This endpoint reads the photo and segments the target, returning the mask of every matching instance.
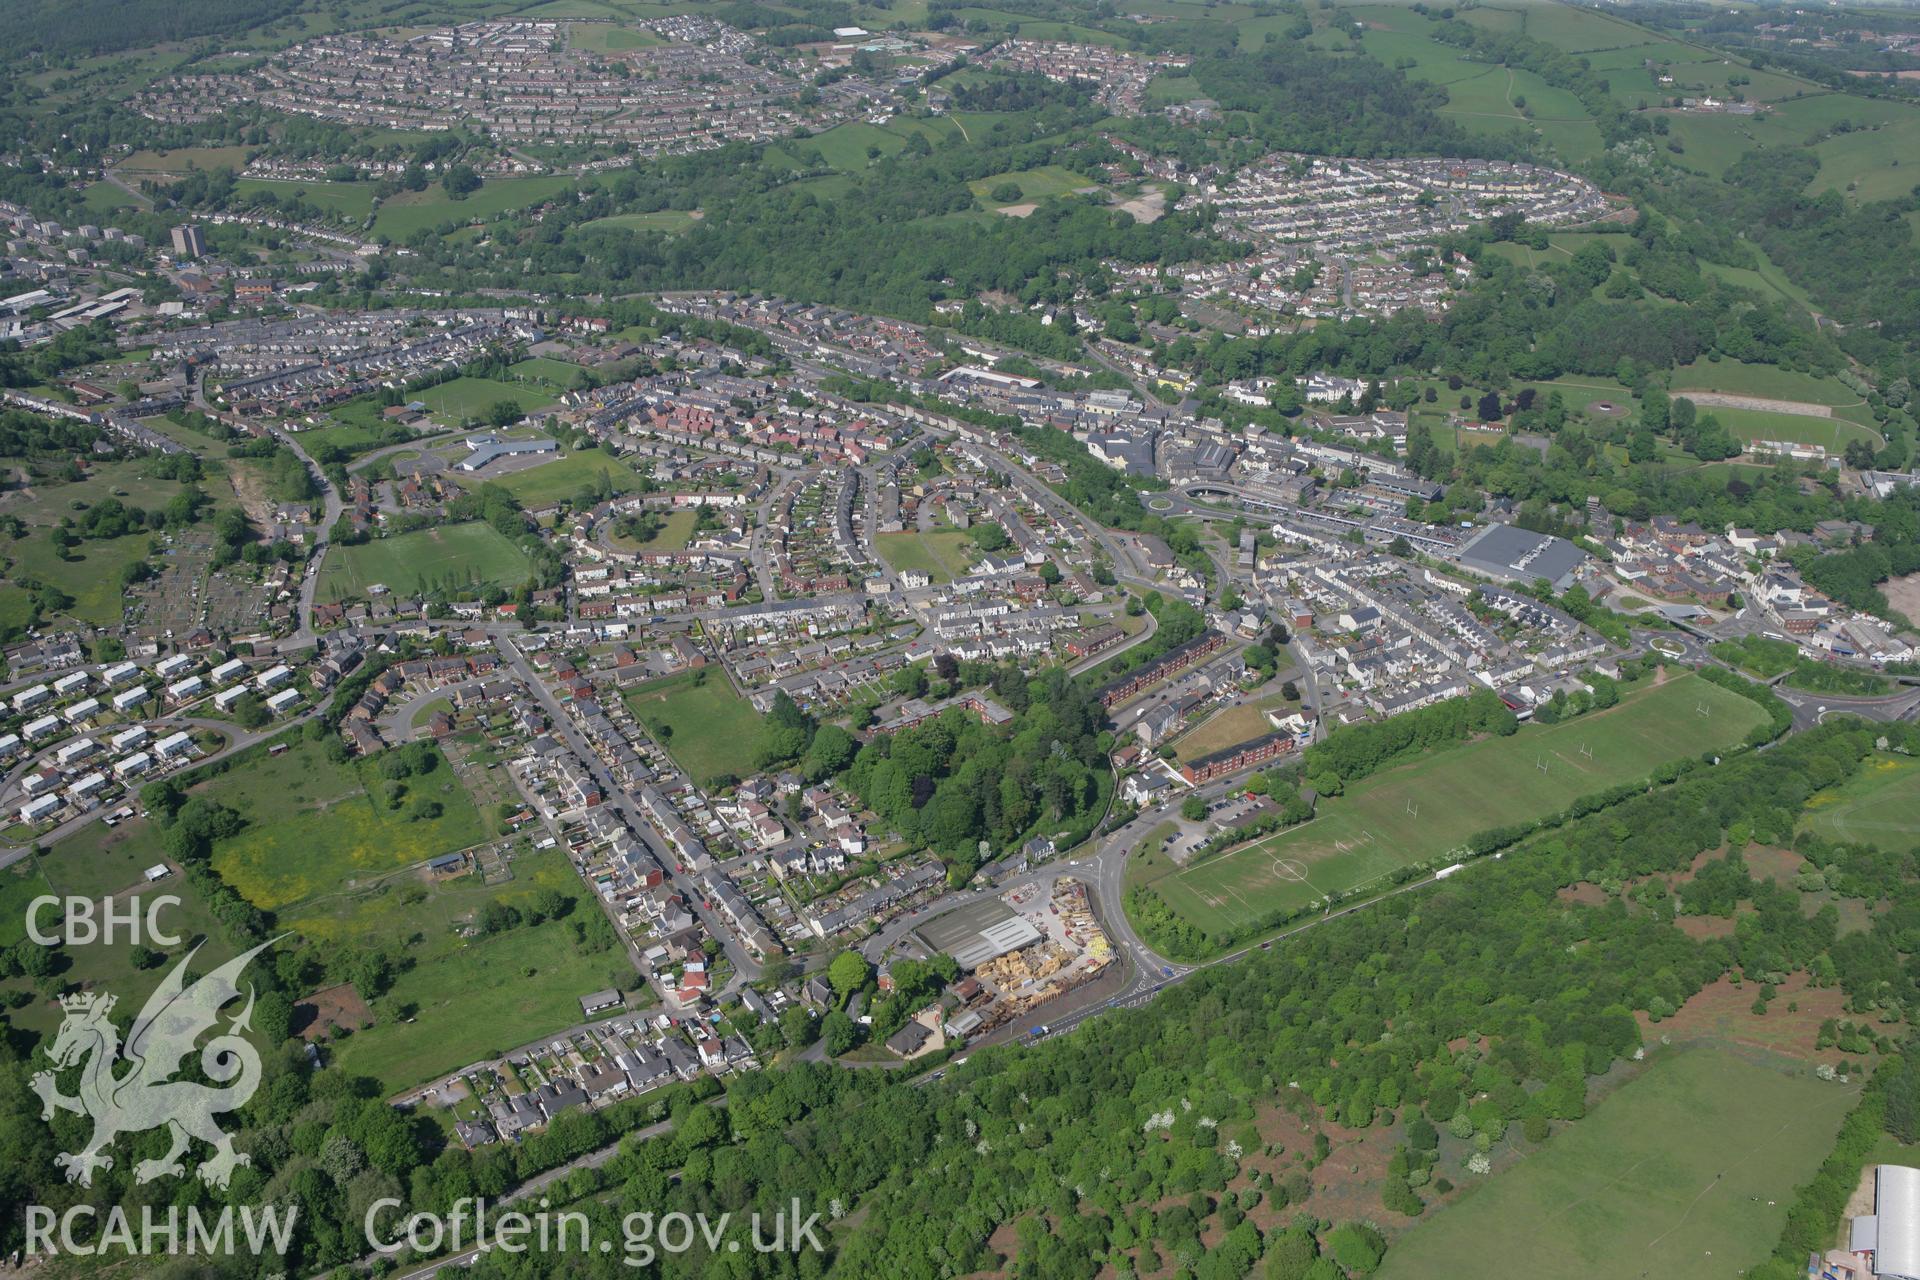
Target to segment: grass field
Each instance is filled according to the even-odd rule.
[[[125,601],[122,574],[129,565],[146,558],[153,536],[145,532],[104,540],[88,540],[71,549],[67,560],[57,557],[44,532],[35,531],[39,535],[9,542],[0,541],[10,562],[9,576],[55,584],[75,601],[65,612],[76,619],[98,626],[116,626],[123,620]]]
[[[633,980],[618,951],[587,952],[577,943],[571,922],[563,919],[471,940],[458,933],[487,902],[498,900],[520,908],[540,889],[553,889],[576,900],[574,912],[596,909],[561,851],[517,854],[512,881],[491,888],[474,874],[431,885],[405,879],[282,914],[282,923],[318,945],[385,950],[414,960],[382,1003],[382,1011],[412,1007],[414,1022],[381,1015],[374,1026],[333,1045],[336,1063],[380,1079],[389,1091],[397,1091],[580,1020],[579,995]]]
[[[373,194],[372,184],[363,183],[309,182],[265,179],[242,179],[235,182],[235,191],[243,195],[263,190],[283,199],[296,194],[323,212],[362,221],[372,212]]]
[[[572,178],[561,175],[492,179],[462,200],[454,200],[438,185],[428,187],[425,191],[402,193],[383,203],[372,225],[373,234],[403,241],[418,231],[451,223],[462,224],[549,199],[575,184]]]
[[[555,397],[541,388],[537,381],[510,382],[486,378],[461,376],[409,396],[425,404],[430,415],[451,425],[467,419],[483,418],[493,405],[504,400],[516,401],[523,411],[531,412],[554,404]]]
[[[1861,397],[1837,380],[1768,365],[1752,364],[1726,359],[1716,362],[1702,359],[1673,370],[1670,394],[1682,397],[1692,390],[1796,401],[1836,407],[1861,403]]]
[[[1089,188],[1097,188],[1099,184],[1060,165],[1048,165],[1039,168],[1003,173],[969,182],[968,186],[983,203],[996,206],[1006,203],[1031,203]],[[990,194],[994,188],[1009,182],[1019,185],[1022,193],[1019,201],[1003,202],[994,199]]]
[[[688,545],[695,531],[696,513],[691,510],[680,510],[668,513],[664,516],[660,532],[653,538],[643,543],[609,534],[609,540],[614,546],[627,551],[657,551],[682,549]]]
[[[802,156],[816,149],[830,167],[845,170],[863,170],[877,157],[868,154],[871,148],[882,155],[894,155],[906,145],[905,137],[881,127],[860,122],[848,122],[805,139],[796,140],[786,144],[789,151]]]
[[[615,950],[589,955],[577,949],[569,921],[558,920],[467,941],[451,955],[419,965],[398,977],[385,1002],[414,1009],[415,1023],[385,1020],[333,1046],[334,1064],[350,1073],[372,1075],[393,1092],[426,1082],[440,1074],[582,1021],[579,997],[618,982],[631,982],[633,973]],[[589,901],[574,910],[598,910]]]
[[[557,359],[535,356],[516,363],[508,369],[515,382],[530,383],[556,395],[570,389],[576,379],[583,371],[581,366]]]
[[[1815,417],[1741,408],[1702,405],[1701,412],[1713,414],[1735,437],[1749,441],[1762,439],[1794,441],[1824,446],[1831,452],[1838,452],[1853,440],[1864,440],[1877,446],[1882,443],[1877,433],[1845,418],[1837,417]]]
[[[1623,233],[1605,232],[1565,232],[1548,235],[1548,249],[1537,250],[1515,242],[1502,242],[1488,247],[1491,251],[1523,265],[1535,267],[1551,262],[1567,262],[1585,245],[1591,242],[1597,242],[1611,249],[1619,256],[1632,242],[1632,237]]]
[[[1460,1273],[1460,1260],[1471,1257],[1473,1274],[1500,1280],[1637,1280],[1645,1276],[1738,1276],[1763,1259],[1778,1235],[1796,1190],[1821,1163],[1859,1088],[1818,1081],[1808,1072],[1754,1062],[1715,1046],[1665,1051],[1641,1074],[1547,1144],[1394,1241],[1378,1274],[1381,1280],[1412,1280]]]
[[[1702,263],[1702,268],[1737,286],[1753,289],[1765,296],[1770,291],[1780,299],[1805,307],[1811,307],[1811,300],[1803,287],[1789,280],[1777,264],[1756,248],[1753,254],[1757,265],[1753,268],[1739,268],[1710,263]]]
[[[583,487],[598,486],[603,477],[614,493],[626,493],[638,488],[639,478],[624,461],[600,449],[572,453],[548,463],[496,476],[457,476],[464,483],[490,483],[508,491],[528,509],[539,509],[573,497]]]
[[[647,213],[619,214],[595,220],[585,225],[592,227],[608,227],[621,229],[675,232],[685,230],[698,220],[698,213],[691,211],[664,210]]]
[[[1295,706],[1277,694],[1232,707],[1212,716],[1173,744],[1179,760],[1190,761],[1272,732],[1272,727],[1265,714],[1268,709],[1284,715]]]
[[[960,113],[940,120],[894,119],[883,126],[851,121],[809,137],[789,140],[769,149],[769,157],[777,164],[783,155],[797,166],[806,163],[809,152],[818,151],[822,162],[835,169],[854,171],[865,169],[876,157],[868,155],[870,147],[883,156],[897,154],[914,134],[920,134],[935,146],[966,133],[979,138],[987,126],[986,120]]]
[[[88,186],[82,194],[85,208],[91,213],[105,218],[120,210],[144,208],[139,201],[125,190],[109,182],[101,181]]]
[[[165,857],[147,823],[136,820],[111,828],[97,822],[40,858],[26,860],[0,871],[0,946],[10,946],[24,940],[27,903],[41,894],[74,895],[99,900],[139,885],[146,896],[172,895],[180,904],[162,908],[157,919],[163,930],[183,939],[179,947],[163,949],[175,958],[203,940],[202,961],[216,963],[236,953],[191,885],[176,875],[148,889],[141,873]],[[171,965],[138,971],[131,963],[129,947],[97,945],[64,949],[71,966],[58,975],[63,983],[98,983],[118,996],[123,1009],[137,1010]],[[17,991],[36,992],[35,1000],[10,1012],[9,1018],[21,1029],[50,1034],[58,1028],[63,1014],[56,1002],[39,998],[33,981],[24,977],[0,981],[0,998]],[[43,927],[52,926],[52,916],[42,918]]]
[[[571,28],[569,37],[572,47],[593,52],[611,53],[645,47],[659,46],[664,40],[646,29],[606,24],[581,24]]]
[[[146,558],[156,535],[145,530],[112,539],[83,541],[71,548],[65,561],[55,555],[48,531],[63,518],[77,518],[87,509],[111,497],[133,507],[157,510],[188,486],[178,481],[147,477],[145,460],[94,463],[84,479],[71,483],[55,483],[9,492],[0,503],[0,511],[20,518],[28,527],[27,536],[11,540],[0,538],[0,554],[5,556],[8,578],[30,578],[57,585],[75,600],[68,612],[77,619],[99,626],[117,625],[123,620],[125,600],[121,574],[127,566]],[[199,485],[217,509],[233,505],[232,492],[220,472],[221,463],[213,461]]]
[[[492,587],[516,588],[526,581],[530,563],[525,553],[489,525],[474,522],[380,538],[362,545],[331,547],[321,568],[317,596],[323,603],[368,596],[371,586],[382,585],[403,596],[443,589],[455,593]]]
[[[350,457],[382,448],[391,443],[379,424],[379,406],[369,398],[345,403],[334,407],[330,413],[333,425],[308,428],[298,433],[299,442],[310,451],[321,445],[330,445],[341,450]]]
[[[396,812],[376,798],[388,786],[371,760],[332,763],[321,744],[302,741],[280,756],[260,758],[207,782],[202,793],[241,812],[249,821],[248,829],[216,846],[211,863],[229,885],[257,906],[274,911],[345,890],[351,880],[362,880],[477,843],[485,837],[480,818],[466,791],[444,762],[429,776],[409,778],[409,800],[425,796],[441,803],[440,817],[413,820],[406,806]]]
[[[723,672],[704,669],[680,674],[639,686],[624,694],[630,708],[681,767],[701,786],[723,775],[745,775],[752,770],[751,748],[761,724],[761,717],[744,698],[735,695]]]
[[[1315,819],[1252,846],[1205,860],[1150,883],[1170,907],[1201,928],[1250,922],[1278,909],[1306,907],[1328,895],[1363,887],[1409,864],[1442,857],[1487,827],[1545,817],[1580,797],[1647,776],[1658,764],[1738,741],[1765,716],[1753,702],[1689,674],[1632,691],[1614,708],[1552,726],[1525,726],[1513,737],[1488,739],[1430,754],[1357,783],[1340,797],[1321,800]]]
[[[1859,774],[1840,786],[1815,796],[1808,805],[1807,827],[1832,839],[1871,843],[1890,850],[1904,850],[1920,845],[1920,759],[1889,755],[1874,757]]]
[[[964,575],[971,561],[973,544],[965,532],[954,529],[937,529],[923,534],[915,531],[876,535],[874,539],[877,552],[897,572],[916,569],[929,573],[935,583],[945,583]]]
[[[249,148],[241,146],[186,148],[168,151],[143,150],[135,152],[113,167],[119,172],[130,175],[146,175],[183,176],[195,170],[209,172],[224,167],[238,172],[247,162]]]

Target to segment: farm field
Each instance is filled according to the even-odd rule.
[[[1873,758],[1858,775],[1840,786],[1815,796],[1809,803],[1805,826],[1830,839],[1871,843],[1890,850],[1902,850],[1920,846],[1920,759],[1888,755]]]
[[[1772,102],[1764,114],[1752,116],[1691,112],[1666,112],[1671,134],[1685,147],[1677,162],[1717,176],[1742,153],[1759,146],[1796,147],[1812,144],[1822,166],[1808,185],[1810,195],[1832,189],[1855,200],[1895,199],[1911,188],[1897,162],[1911,155],[1920,124],[1920,111],[1900,102],[1865,99],[1806,87],[1806,96]],[[1826,136],[1843,120],[1850,130]]]
[[[1545,41],[1573,53],[1595,52],[1662,43],[1661,38],[1647,30],[1590,10],[1577,9],[1553,3],[1525,3],[1507,7],[1521,18],[1516,28],[1489,23],[1497,29],[1517,29],[1534,38]],[[1490,9],[1480,17],[1494,17],[1500,10]]]
[[[398,977],[385,1003],[390,1008],[414,1007],[413,1022],[387,1017],[333,1046],[335,1061],[380,1079],[389,1090],[399,1090],[579,1020],[579,994],[633,980],[617,951],[589,952],[576,938],[566,917],[470,940],[459,935],[486,904],[497,900],[524,912],[534,894],[547,889],[575,899],[574,913],[595,908],[562,852],[555,851],[516,854],[511,882],[489,887],[475,874],[431,884],[401,877],[364,892],[313,902],[282,914],[281,923],[317,945],[381,950],[411,958],[414,966]],[[510,985],[497,980],[506,972],[515,975]]]
[[[215,846],[211,864],[236,891],[262,909],[277,910],[352,887],[352,881],[368,879],[480,842],[485,834],[476,808],[443,758],[432,773],[408,779],[409,803],[394,811],[375,798],[388,786],[371,760],[331,761],[322,744],[302,740],[278,757],[261,756],[202,785],[196,792],[238,810],[249,822],[244,832]],[[414,798],[430,798],[442,806],[438,817],[414,818],[409,809]]]
[[[1116,45],[1122,44],[1119,37],[1102,30],[1065,22],[1036,20],[1030,15],[981,6],[952,9],[954,16],[963,23],[979,19],[998,24],[1016,23],[1022,39]]]
[[[1913,160],[1920,155],[1920,112],[1909,108],[1905,118],[1873,129],[1850,132],[1824,140],[1813,147],[1822,164],[1811,185],[1814,191],[1834,189],[1861,201],[1882,201],[1906,198],[1914,185]]]
[[[1439,112],[1473,133],[1504,134],[1516,128],[1541,134],[1569,159],[1581,159],[1600,150],[1600,135],[1589,113],[1571,93],[1548,84],[1535,73],[1491,65],[1430,37],[1432,23],[1408,7],[1371,5],[1351,10],[1367,27],[1360,41],[1367,54],[1415,79],[1441,86],[1449,101]],[[1502,31],[1514,31],[1547,15],[1554,5],[1520,9],[1482,9],[1466,11],[1470,19]],[[1614,30],[1644,38],[1646,33],[1614,24]]]
[[[492,179],[462,200],[455,200],[437,185],[423,191],[398,194],[381,205],[372,227],[373,234],[401,241],[421,230],[435,228],[449,222],[463,224],[508,210],[544,201],[573,186],[575,179],[560,175]]]
[[[724,673],[703,669],[682,673],[632,688],[624,696],[629,707],[673,758],[702,787],[721,776],[746,774],[752,767],[750,747],[758,733],[761,717],[748,702],[734,693]]]
[[[1356,783],[1343,796],[1321,800],[1316,818],[1254,845],[1199,862],[1151,883],[1169,907],[1203,930],[1217,922],[1239,925],[1285,908],[1305,908],[1329,894],[1361,888],[1409,864],[1442,858],[1488,826],[1544,817],[1575,799],[1647,776],[1658,765],[1703,750],[1736,743],[1765,717],[1761,707],[1691,674],[1634,689],[1616,707],[1552,726],[1524,726],[1512,737],[1486,739],[1428,755]]]
[[[972,544],[966,533],[955,529],[938,529],[925,533],[914,531],[876,535],[874,539],[877,552],[897,572],[914,569],[928,573],[936,584],[948,582],[965,574],[972,557]]]
[[[1858,1087],[1821,1082],[1805,1071],[1705,1045],[1664,1051],[1638,1076],[1538,1150],[1397,1239],[1377,1274],[1381,1280],[1406,1280],[1454,1273],[1459,1258],[1476,1257],[1476,1274],[1537,1280],[1634,1280],[1647,1275],[1736,1275],[1763,1259],[1780,1232],[1797,1186],[1809,1179],[1827,1154],[1840,1123],[1858,1096]]]
[[[630,492],[638,487],[638,477],[625,462],[601,450],[587,450],[570,454],[547,463],[494,476],[456,473],[454,478],[463,484],[492,484],[511,493],[525,508],[540,509],[572,497],[583,488],[598,488],[603,484],[613,493]]]
[[[318,599],[324,603],[367,596],[371,587],[377,584],[404,595],[441,590],[455,592],[499,587],[512,590],[525,582],[530,565],[526,554],[489,525],[473,522],[380,538],[362,545],[331,547],[319,572]]]

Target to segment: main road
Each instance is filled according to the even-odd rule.
[[[608,798],[606,806],[616,812],[663,866],[673,886],[686,898],[689,907],[714,938],[719,938],[736,974],[727,989],[760,978],[762,966],[750,956],[730,925],[722,921],[715,910],[705,905],[709,897],[695,882],[691,874],[679,869],[683,865],[678,856],[662,848],[651,819],[644,814],[630,793],[609,774],[601,759],[507,633],[495,631],[492,638],[498,654],[541,705],[556,732],[591,773]]]

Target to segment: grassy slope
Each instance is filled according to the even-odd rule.
[[[1907,757],[1887,756],[1876,757],[1854,778],[1839,787],[1819,794],[1809,804],[1806,826],[1830,839],[1860,841],[1899,851],[1920,845],[1920,762]]]
[[[383,948],[393,955],[407,954],[415,964],[398,978],[386,1003],[395,1009],[411,1006],[413,1021],[388,1016],[334,1046],[335,1063],[351,1071],[376,1076],[391,1090],[402,1089],[581,1020],[578,997],[588,991],[631,982],[633,973],[617,952],[585,953],[574,940],[573,923],[564,918],[476,939],[463,938],[458,931],[489,901],[496,899],[521,908],[538,890],[550,888],[576,899],[574,913],[598,910],[564,856],[559,850],[516,856],[513,881],[491,888],[472,875],[427,888],[424,897],[387,888],[287,913],[286,923],[322,945]]]
[[[396,813],[368,793],[385,787],[376,765],[371,760],[332,764],[320,744],[303,742],[279,757],[265,758],[206,783],[205,794],[240,811],[249,821],[248,829],[217,847],[212,864],[224,880],[247,899],[264,908],[277,909],[340,891],[349,880],[365,880],[479,842],[485,834],[469,795],[444,763],[429,776],[409,779],[409,799],[426,795],[440,802],[444,810],[439,818],[413,821],[404,807]]]
[[[1463,1259],[1472,1258],[1475,1276],[1535,1280],[1633,1280],[1650,1275],[1731,1276],[1761,1260],[1777,1237],[1797,1185],[1814,1173],[1858,1089],[1817,1081],[1807,1072],[1757,1064],[1722,1049],[1704,1047],[1664,1051],[1646,1071],[1548,1144],[1395,1241],[1378,1276],[1386,1280],[1459,1274]]]

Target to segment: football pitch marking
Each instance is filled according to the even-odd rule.
[[[1278,878],[1310,885],[1305,865],[1296,859],[1282,856],[1273,858],[1271,869]]]

